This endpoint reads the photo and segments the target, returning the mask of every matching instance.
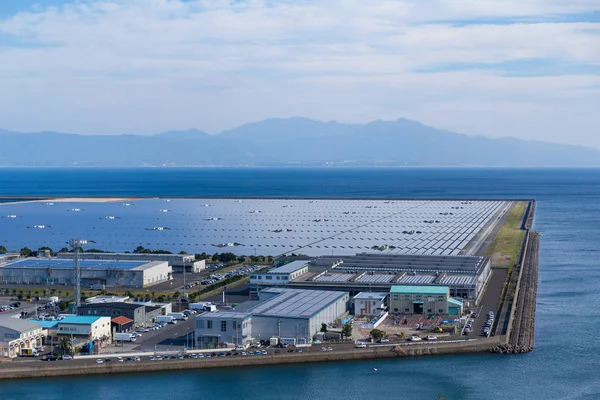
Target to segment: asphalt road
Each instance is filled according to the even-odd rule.
[[[487,313],[492,310],[497,318],[498,314],[498,310],[496,309],[504,283],[506,279],[508,270],[506,269],[492,269],[492,274],[488,282],[488,285],[479,306],[474,311],[478,313],[473,323],[471,332],[465,337],[472,338],[481,337],[481,332],[487,320]]]

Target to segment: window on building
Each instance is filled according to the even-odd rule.
[[[207,329],[211,329],[213,328],[212,324],[213,325],[211,320],[208,320],[207,323]]]
[[[445,299],[445,297],[443,296],[438,296],[438,301],[444,301]]]
[[[272,280],[272,276],[268,275],[266,277],[267,280]]]
[[[409,295],[405,295],[405,299],[406,301],[410,301],[411,300],[411,296]]]
[[[237,328],[237,321],[233,320],[235,321],[232,321],[232,326],[233,330],[236,330]]]
[[[398,308],[394,308],[394,312],[398,312]]]
[[[431,314],[432,313],[432,309],[428,309],[427,312],[427,313]]]
[[[410,312],[409,308],[405,308],[405,312],[407,313]]]
[[[444,310],[443,309],[439,309],[438,311],[440,314],[444,312]]]
[[[276,279],[279,280],[280,280],[280,276],[277,276]]]
[[[393,295],[393,300],[399,300],[399,296],[397,295]]]
[[[221,321],[221,332],[226,332],[227,330],[227,321],[223,321],[225,320]]]

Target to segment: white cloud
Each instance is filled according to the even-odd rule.
[[[149,133],[163,130],[193,127],[215,131],[267,117],[295,115],[352,122],[404,116],[465,133],[543,139],[600,146],[594,130],[600,121],[598,113],[589,111],[600,105],[600,73],[580,73],[577,66],[600,67],[600,23],[585,22],[585,14],[600,8],[595,1],[494,0],[380,1],[339,0],[267,1],[98,0],[20,13],[0,21],[0,122],[1,128],[31,131],[49,129],[86,133]],[[568,67],[559,77],[509,77],[500,68],[465,71],[436,71],[443,66],[485,63],[494,65],[522,59],[546,59],[550,73],[554,62]],[[573,14],[579,16],[576,21],[556,23],[551,19]],[[576,118],[578,130],[569,129],[569,119]],[[506,19],[517,19],[517,23],[500,23]],[[496,23],[477,24],[492,18]]]

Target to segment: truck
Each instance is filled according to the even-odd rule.
[[[37,357],[39,354],[36,349],[28,348],[22,348],[21,351],[21,356],[28,357]]]
[[[174,324],[176,323],[176,319],[172,316],[170,315],[166,315],[168,316],[158,316],[156,319],[158,323],[163,323]]]
[[[116,341],[127,342],[135,342],[137,337],[138,336],[132,333],[116,333],[115,335],[115,339]]]
[[[199,302],[197,303],[193,303],[189,304],[189,308],[192,310],[202,311],[206,311],[213,312],[217,310],[216,305],[210,302]]]
[[[177,320],[181,320],[184,321],[188,319],[188,317],[182,312],[174,312],[170,313],[166,316],[171,316]]]

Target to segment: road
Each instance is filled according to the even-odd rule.
[[[472,331],[465,337],[470,338],[474,338],[481,337],[481,332],[487,320],[487,314],[489,311],[493,311],[497,317],[497,307],[504,283],[505,283],[508,271],[507,269],[492,269],[492,274],[489,279],[488,284],[479,306],[473,310],[477,312],[477,316],[472,326]]]

